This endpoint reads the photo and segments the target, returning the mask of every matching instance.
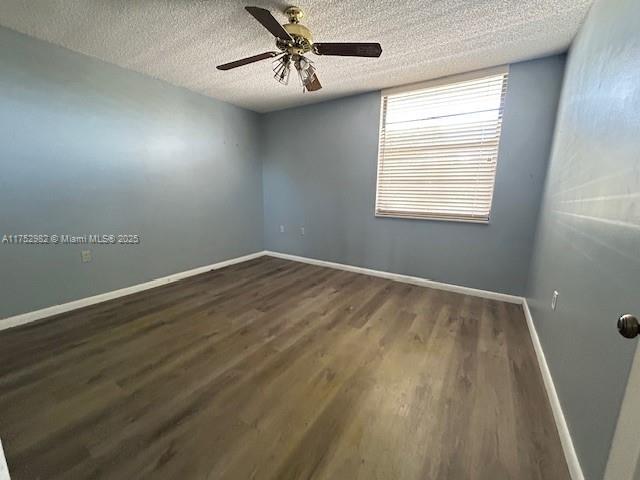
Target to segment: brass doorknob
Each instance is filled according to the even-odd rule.
[[[626,338],[633,338],[640,334],[640,324],[635,316],[629,314],[625,314],[620,316],[617,322],[617,326],[620,334]]]

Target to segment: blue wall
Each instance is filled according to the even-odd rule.
[[[616,331],[616,318],[623,313],[640,313],[640,35],[639,26],[640,4],[639,0],[621,0],[613,2],[596,1],[570,51],[539,227],[527,298],[586,479],[593,480],[602,478],[631,362],[637,342],[623,339]],[[557,310],[552,312],[550,305],[553,289],[560,292]]]
[[[438,281],[513,294],[524,293],[543,183],[547,165],[565,61],[564,55],[513,64],[510,69],[491,221],[489,225],[404,219],[376,218],[374,212],[379,120],[380,93],[373,93],[267,114],[263,118],[265,140],[263,172],[265,248],[271,250],[427,278]],[[279,225],[285,225],[285,233],[280,232]]]
[[[33,246],[0,244],[0,318],[109,291],[262,249],[262,189],[258,115],[2,28],[0,30],[0,235],[14,233],[131,233],[143,236],[139,246],[94,246],[92,263],[81,263],[81,245]]]

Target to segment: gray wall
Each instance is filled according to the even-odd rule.
[[[491,220],[490,225],[402,219],[375,218],[374,210],[380,99],[379,92],[268,114],[263,117],[265,134],[263,174],[265,247],[271,250],[417,276],[460,285],[514,294],[523,294],[527,276],[539,205],[549,153],[565,60],[563,55],[511,65]],[[280,233],[279,225],[285,225],[286,233]],[[305,236],[300,233],[300,226],[305,226]]]
[[[617,334],[614,324],[618,315],[627,312],[640,314],[640,35],[638,28],[640,8],[639,0],[596,1],[570,52],[557,124],[557,129],[545,192],[528,292],[528,298],[534,319],[586,478],[592,480],[602,477],[636,341],[625,340]],[[551,312],[550,301],[554,288],[560,292],[557,311]]]
[[[0,318],[143,282],[150,279],[262,250],[262,189],[258,115],[40,41],[0,27],[0,233],[133,233],[142,235],[141,246],[93,246],[93,262],[81,264],[80,246],[34,246],[0,245]]]

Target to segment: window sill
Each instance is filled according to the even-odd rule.
[[[489,225],[490,222],[489,219],[482,219],[460,218],[449,217],[429,216],[418,216],[416,215],[395,213],[391,214],[385,214],[376,212],[375,215],[376,218],[389,218],[402,219],[415,220],[438,221],[447,222],[464,223],[468,223],[484,225]]]

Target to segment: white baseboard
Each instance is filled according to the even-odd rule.
[[[3,319],[0,319],[0,330],[2,330],[22,325],[51,316],[67,312],[102,302],[178,281],[182,279],[235,264],[247,261],[259,257],[264,256],[265,252],[261,251],[247,255],[230,259],[213,264],[199,267],[186,271],[173,274],[143,283],[93,296],[84,298],[66,303],[52,306]]]
[[[10,477],[8,468],[3,449],[1,439],[0,442],[0,480],[10,480]]]
[[[564,453],[565,458],[568,466],[570,475],[572,480],[584,480],[584,476],[572,441],[570,433],[554,383],[533,320],[527,301],[524,299],[523,306],[526,320],[545,386]]]
[[[270,251],[262,251],[235,258],[162,277],[140,284],[69,302],[6,318],[0,320],[0,331],[6,329],[26,324],[48,317],[153,288],[206,272],[253,259],[264,255],[359,273],[390,279],[395,281],[444,290],[517,304],[523,304],[523,298],[516,296],[449,284],[429,280],[422,278],[359,267]]]
[[[270,251],[263,252],[269,256],[295,261],[369,275],[420,286],[449,291],[468,295],[511,303],[518,304],[523,304],[524,299],[522,297],[478,289],[444,283],[439,282],[417,277],[387,272],[349,265],[282,253]]]

